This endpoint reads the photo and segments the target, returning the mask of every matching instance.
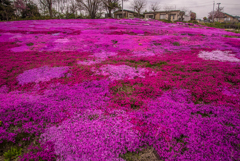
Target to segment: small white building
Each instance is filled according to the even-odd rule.
[[[191,19],[192,18],[188,15],[184,15],[183,17],[183,21],[190,21]]]

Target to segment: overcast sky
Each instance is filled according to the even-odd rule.
[[[203,17],[207,17],[209,12],[213,10],[213,1],[209,0],[204,0],[198,1],[200,0],[146,0],[147,2],[147,7],[143,10],[144,12],[146,8],[147,11],[151,10],[149,8],[151,3],[158,2],[160,3],[161,9],[159,10],[164,10],[164,6],[171,6],[177,9],[182,9],[183,7],[188,10],[191,10],[196,13],[197,17],[197,19],[203,19]],[[215,3],[215,8],[217,7],[217,3],[221,3],[220,6],[220,7],[224,7],[224,12],[236,16],[234,15],[240,16],[240,0],[216,0]],[[127,9],[132,10],[130,5],[133,0],[129,0],[128,2],[124,2],[123,7],[125,9]]]

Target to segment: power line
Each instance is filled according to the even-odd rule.
[[[240,7],[240,4],[223,4],[226,5],[239,5]]]

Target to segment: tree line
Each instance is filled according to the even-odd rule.
[[[10,20],[30,18],[40,17],[59,18],[89,18],[93,19],[97,18],[101,18],[104,13],[106,13],[110,19],[113,12],[122,8],[123,1],[129,1],[127,0],[0,0],[0,20]],[[140,17],[140,14],[147,5],[147,0],[133,0],[130,5],[132,10],[137,13],[138,17]],[[153,12],[155,18],[155,12],[160,10],[160,4],[157,2],[150,4],[149,10]],[[164,6],[164,10],[169,12],[174,9],[174,7],[168,6]],[[186,11],[185,10],[180,14],[184,15]],[[86,15],[83,14],[86,13]]]

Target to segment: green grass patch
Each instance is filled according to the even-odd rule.
[[[180,46],[179,42],[173,42],[173,45],[176,46]]]
[[[162,44],[160,43],[154,42],[153,44],[156,46],[160,46]]]
[[[209,113],[203,113],[199,111],[198,111],[195,113],[191,112],[192,116],[193,115],[197,114],[198,116],[198,114],[202,116],[203,117],[209,117],[214,114],[212,112],[211,110]]]
[[[239,36],[235,36],[223,35],[223,37],[235,38],[239,38]]]
[[[11,147],[12,148],[3,154],[3,155],[5,159],[3,160],[6,161],[10,161],[17,158],[18,157],[22,154],[22,148],[17,148],[13,147],[15,148]]]
[[[161,61],[160,62],[152,64],[149,63],[149,61],[146,65],[146,67],[151,67],[149,68],[156,67],[161,67],[163,65],[167,65],[167,62]]]
[[[113,44],[117,44],[119,42],[115,40],[112,40],[112,41]]]
[[[122,158],[126,160],[127,161],[133,161],[136,160],[132,158],[135,158],[140,159],[140,157],[137,153],[133,152],[129,152],[128,150],[128,152],[122,155]]]
[[[99,117],[96,113],[95,115],[89,115],[88,118],[90,120],[94,120],[98,118]]]
[[[25,45],[29,46],[33,46],[35,44],[31,43],[29,43]]]

